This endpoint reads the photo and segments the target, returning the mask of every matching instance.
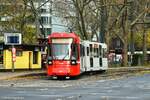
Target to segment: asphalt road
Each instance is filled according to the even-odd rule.
[[[9,86],[0,86],[0,100],[150,100],[150,74],[144,74],[146,75],[127,77],[129,78],[110,79],[102,80],[98,80],[86,83],[86,81],[85,80],[84,85],[82,81],[80,85],[72,86],[66,85],[66,86],[61,83],[64,83],[64,81],[61,81],[51,80],[57,83],[56,86],[49,87],[45,86],[35,87],[26,87],[22,86],[19,87],[11,85]],[[71,80],[67,83],[71,84],[71,82],[75,82],[75,80],[71,81]],[[62,85],[57,85],[60,84]]]

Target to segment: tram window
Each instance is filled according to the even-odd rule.
[[[92,49],[92,44],[90,44],[90,56],[94,55],[93,54],[93,49],[92,51],[93,47]]]
[[[101,68],[102,66],[102,58],[99,58],[99,64]]]
[[[73,44],[72,47],[72,56],[76,58],[77,60],[78,58],[78,46],[75,44]]]
[[[85,56],[85,47],[83,45],[83,56]]]
[[[100,44],[99,47],[99,56],[103,55],[102,54],[102,50],[100,49],[102,49]]]
[[[90,51],[92,54],[92,44],[90,44]]]
[[[37,51],[33,51],[33,64],[38,64],[38,52]]]
[[[107,52],[106,48],[103,48],[103,57],[107,57]]]
[[[85,51],[84,46],[80,44],[80,56],[85,56]]]
[[[89,47],[87,47],[87,56],[89,56]]]
[[[23,55],[21,50],[16,50],[16,56],[22,56]]]
[[[103,57],[105,57],[105,52],[103,48]]]
[[[97,57],[98,57],[98,48],[94,48],[94,56]]]
[[[91,56],[90,61],[90,67],[93,67],[93,58]]]

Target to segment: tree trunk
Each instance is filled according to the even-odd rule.
[[[124,37],[124,40],[123,51],[124,49],[123,54],[123,66],[127,66],[128,64],[128,43],[127,45],[128,41],[127,36]]]
[[[143,65],[146,65],[147,63],[147,41],[146,43],[147,37],[146,39],[147,35],[144,27],[143,38]]]
[[[107,50],[109,53],[109,44],[110,38],[108,30],[105,34],[106,38],[106,43],[108,48]]]
[[[26,34],[24,32],[24,28],[26,21],[25,16],[26,18],[27,8],[27,3],[28,2],[24,1],[24,5],[22,17],[20,24],[20,30],[23,35]]]
[[[38,11],[36,9],[32,0],[29,0],[29,1],[31,5],[31,9],[33,13],[35,18],[36,30],[38,36],[41,37],[42,37],[43,34],[42,33],[40,27],[40,17]]]
[[[124,42],[123,49],[124,51],[123,54],[124,52],[123,57],[123,66],[127,66],[128,64],[128,27],[127,14],[127,6],[126,9],[124,13],[123,12],[122,21],[123,37]],[[127,4],[127,0],[124,0],[124,4],[126,5]]]
[[[84,39],[88,40],[88,36],[85,28],[85,23],[83,15],[83,13],[80,13],[81,26],[82,32],[84,35]]]
[[[100,41],[101,42],[103,43],[106,42],[106,37],[107,39],[106,34],[106,29],[108,22],[107,9],[107,7],[102,5],[106,5],[105,4],[106,1],[103,0],[99,1],[101,2],[101,6],[100,15],[101,22],[99,23],[101,23],[100,28],[100,32],[99,36],[100,38],[99,37]]]
[[[82,36],[84,37],[82,38],[87,40],[88,38],[88,36],[86,30],[85,24],[84,11],[85,5],[80,2],[79,4],[79,1],[81,0],[72,0],[74,5],[76,9],[77,16],[78,20],[76,21],[78,21],[78,25],[79,31],[80,31]]]

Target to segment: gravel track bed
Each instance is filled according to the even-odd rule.
[[[75,87],[83,85],[83,86],[91,84],[101,80],[103,82],[109,80],[114,80],[124,78],[131,77],[137,75],[146,74],[144,73],[149,73],[149,71],[131,71],[109,72],[110,71],[103,73],[86,74],[84,74],[77,78],[69,79],[65,80],[67,79],[59,79],[53,80],[48,78],[45,74],[39,75],[26,76],[18,77],[10,79],[5,80],[1,80],[0,85],[0,86],[5,87]]]

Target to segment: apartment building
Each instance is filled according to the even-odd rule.
[[[52,0],[50,0],[48,3],[47,0],[41,0],[37,2],[34,3],[37,3],[37,7],[40,7],[40,11],[39,15],[40,13],[41,22],[43,26],[43,30],[46,36],[51,33],[54,32],[63,32],[67,31],[68,28],[67,28],[65,23],[61,20],[64,20],[60,17],[54,15],[56,14],[53,14],[57,11],[53,10],[53,5]],[[41,7],[39,6],[44,5]],[[39,27],[42,28],[42,26]]]

